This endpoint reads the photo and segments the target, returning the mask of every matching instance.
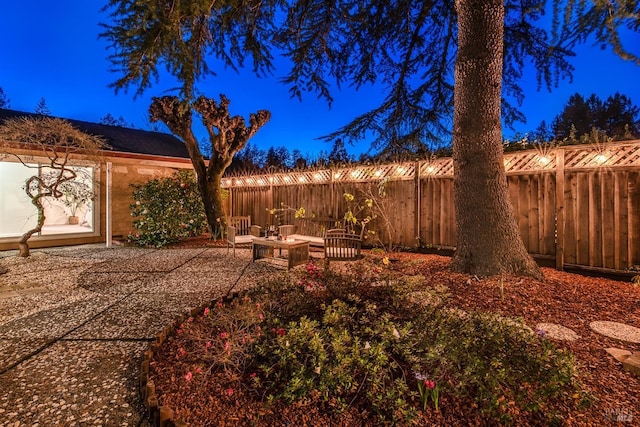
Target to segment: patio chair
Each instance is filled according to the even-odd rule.
[[[229,252],[229,247],[233,247],[233,255],[235,258],[235,249],[236,245],[249,244],[257,237],[260,237],[260,226],[255,225],[251,225],[251,216],[243,216],[241,217],[231,217],[228,219],[227,234],[227,255]]]
[[[330,260],[339,261],[351,261],[361,259],[361,253],[362,239],[357,235],[346,232],[344,229],[331,229],[326,232],[324,239],[325,264],[328,269]]]

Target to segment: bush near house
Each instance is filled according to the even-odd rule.
[[[201,235],[207,230],[207,224],[200,193],[198,189],[193,172],[189,171],[177,171],[172,177],[155,179],[143,184],[132,184],[134,203],[130,205],[131,216],[135,217],[134,224],[135,231],[130,232],[128,236],[129,242],[146,247],[160,247],[176,242],[182,238]]]

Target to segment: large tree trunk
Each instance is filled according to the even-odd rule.
[[[221,195],[221,183],[222,177],[226,168],[211,168],[210,169],[206,184],[207,188],[206,193],[203,193],[208,201],[205,205],[205,212],[209,223],[211,227],[212,236],[222,236],[222,232],[226,231],[226,214],[223,207],[223,203]]]
[[[502,0],[456,0],[458,19],[458,50],[455,67],[453,155],[454,165],[454,193],[457,239],[457,248],[452,263],[453,270],[484,276],[502,273],[511,273],[542,278],[541,271],[528,253],[521,239],[508,192],[503,160],[501,122],[501,84],[502,80],[504,7]]]

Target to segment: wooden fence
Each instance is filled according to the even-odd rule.
[[[622,143],[570,146],[505,153],[504,159],[509,191],[524,243],[532,255],[554,259],[559,270],[566,265],[576,265],[621,270],[640,265],[640,140]],[[288,205],[294,208],[304,207],[308,215],[341,218],[347,207],[343,194],[348,192],[357,196],[377,189],[377,185],[384,180],[394,233],[390,237],[382,230],[380,221],[371,225],[384,242],[410,246],[456,247],[456,239],[453,197],[453,162],[450,157],[396,164],[358,166],[344,168],[250,176],[226,177],[222,185],[229,190],[228,213],[235,215],[251,215],[253,223],[261,225],[273,223],[274,219],[267,209]]]

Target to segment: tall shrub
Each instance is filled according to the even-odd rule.
[[[128,236],[129,241],[141,246],[161,247],[170,243],[176,242],[181,238],[200,235],[207,230],[206,218],[197,184],[193,172],[180,170],[171,177],[154,179],[142,184],[132,184],[134,203],[130,205],[131,216],[135,217],[134,224],[135,231],[130,232]]]

